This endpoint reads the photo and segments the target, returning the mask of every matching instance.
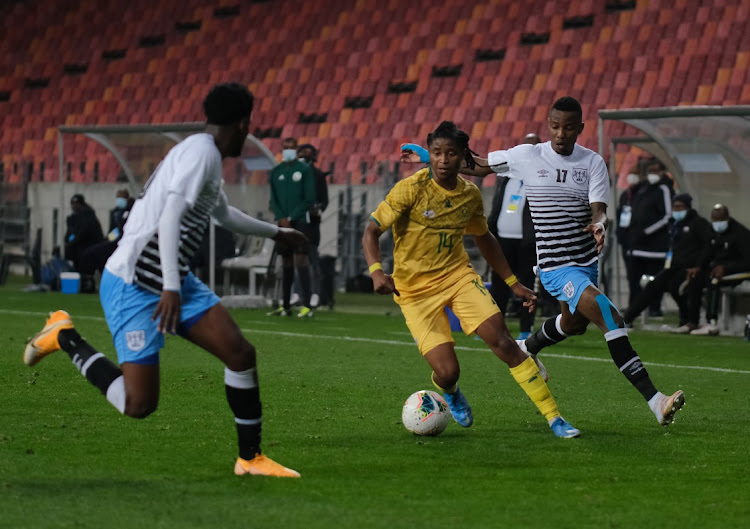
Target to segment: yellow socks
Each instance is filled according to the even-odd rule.
[[[530,356],[522,363],[514,368],[510,368],[510,372],[516,381],[531,399],[548,422],[553,419],[560,416],[556,403],[550,392],[548,387],[541,376],[535,362]]]

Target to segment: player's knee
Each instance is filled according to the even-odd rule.
[[[158,402],[147,399],[143,399],[127,398],[124,414],[130,417],[142,419],[147,417],[153,413],[158,408]]]
[[[243,371],[255,367],[256,363],[256,350],[243,336],[242,339],[237,341],[231,349],[232,353],[227,357],[226,366],[233,371]]]

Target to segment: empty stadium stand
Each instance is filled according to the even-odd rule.
[[[421,140],[442,119],[452,119],[472,134],[472,147],[479,153],[516,144],[528,131],[545,135],[544,120],[550,102],[569,93],[583,102],[587,125],[580,142],[595,149],[598,109],[702,104],[725,105],[750,103],[750,3],[739,0],[582,0],[575,2],[488,0],[403,1],[201,0],[131,0],[127,2],[6,0],[0,7],[5,34],[0,42],[0,102],[0,159],[6,179],[20,179],[31,163],[33,180],[57,181],[57,125],[161,123],[201,120],[201,101],[212,84],[230,79],[247,83],[258,99],[251,126],[273,151],[279,150],[280,138],[291,136],[320,145],[324,165],[335,161],[337,181],[345,181],[347,172],[358,174],[361,163],[394,158],[402,140]],[[81,137],[66,142],[66,177],[73,181],[116,181],[117,163],[101,148]]]

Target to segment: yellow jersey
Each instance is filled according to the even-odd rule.
[[[379,227],[382,232],[392,228],[394,240],[394,265],[393,278],[402,302],[411,297],[430,296],[444,289],[447,281],[453,282],[465,274],[475,274],[463,243],[464,234],[483,236],[488,230],[481,193],[476,185],[458,175],[456,189],[448,190],[440,186],[432,177],[431,168],[426,168],[397,183],[370,217]]]

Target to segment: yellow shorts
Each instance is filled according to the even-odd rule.
[[[465,276],[438,294],[427,298],[414,300],[400,305],[408,327],[417,344],[422,355],[439,345],[446,343],[455,343],[451,332],[449,320],[444,308],[448,305],[460,321],[462,328],[467,335],[472,334],[486,319],[500,312],[500,310],[478,274],[472,273]]]

